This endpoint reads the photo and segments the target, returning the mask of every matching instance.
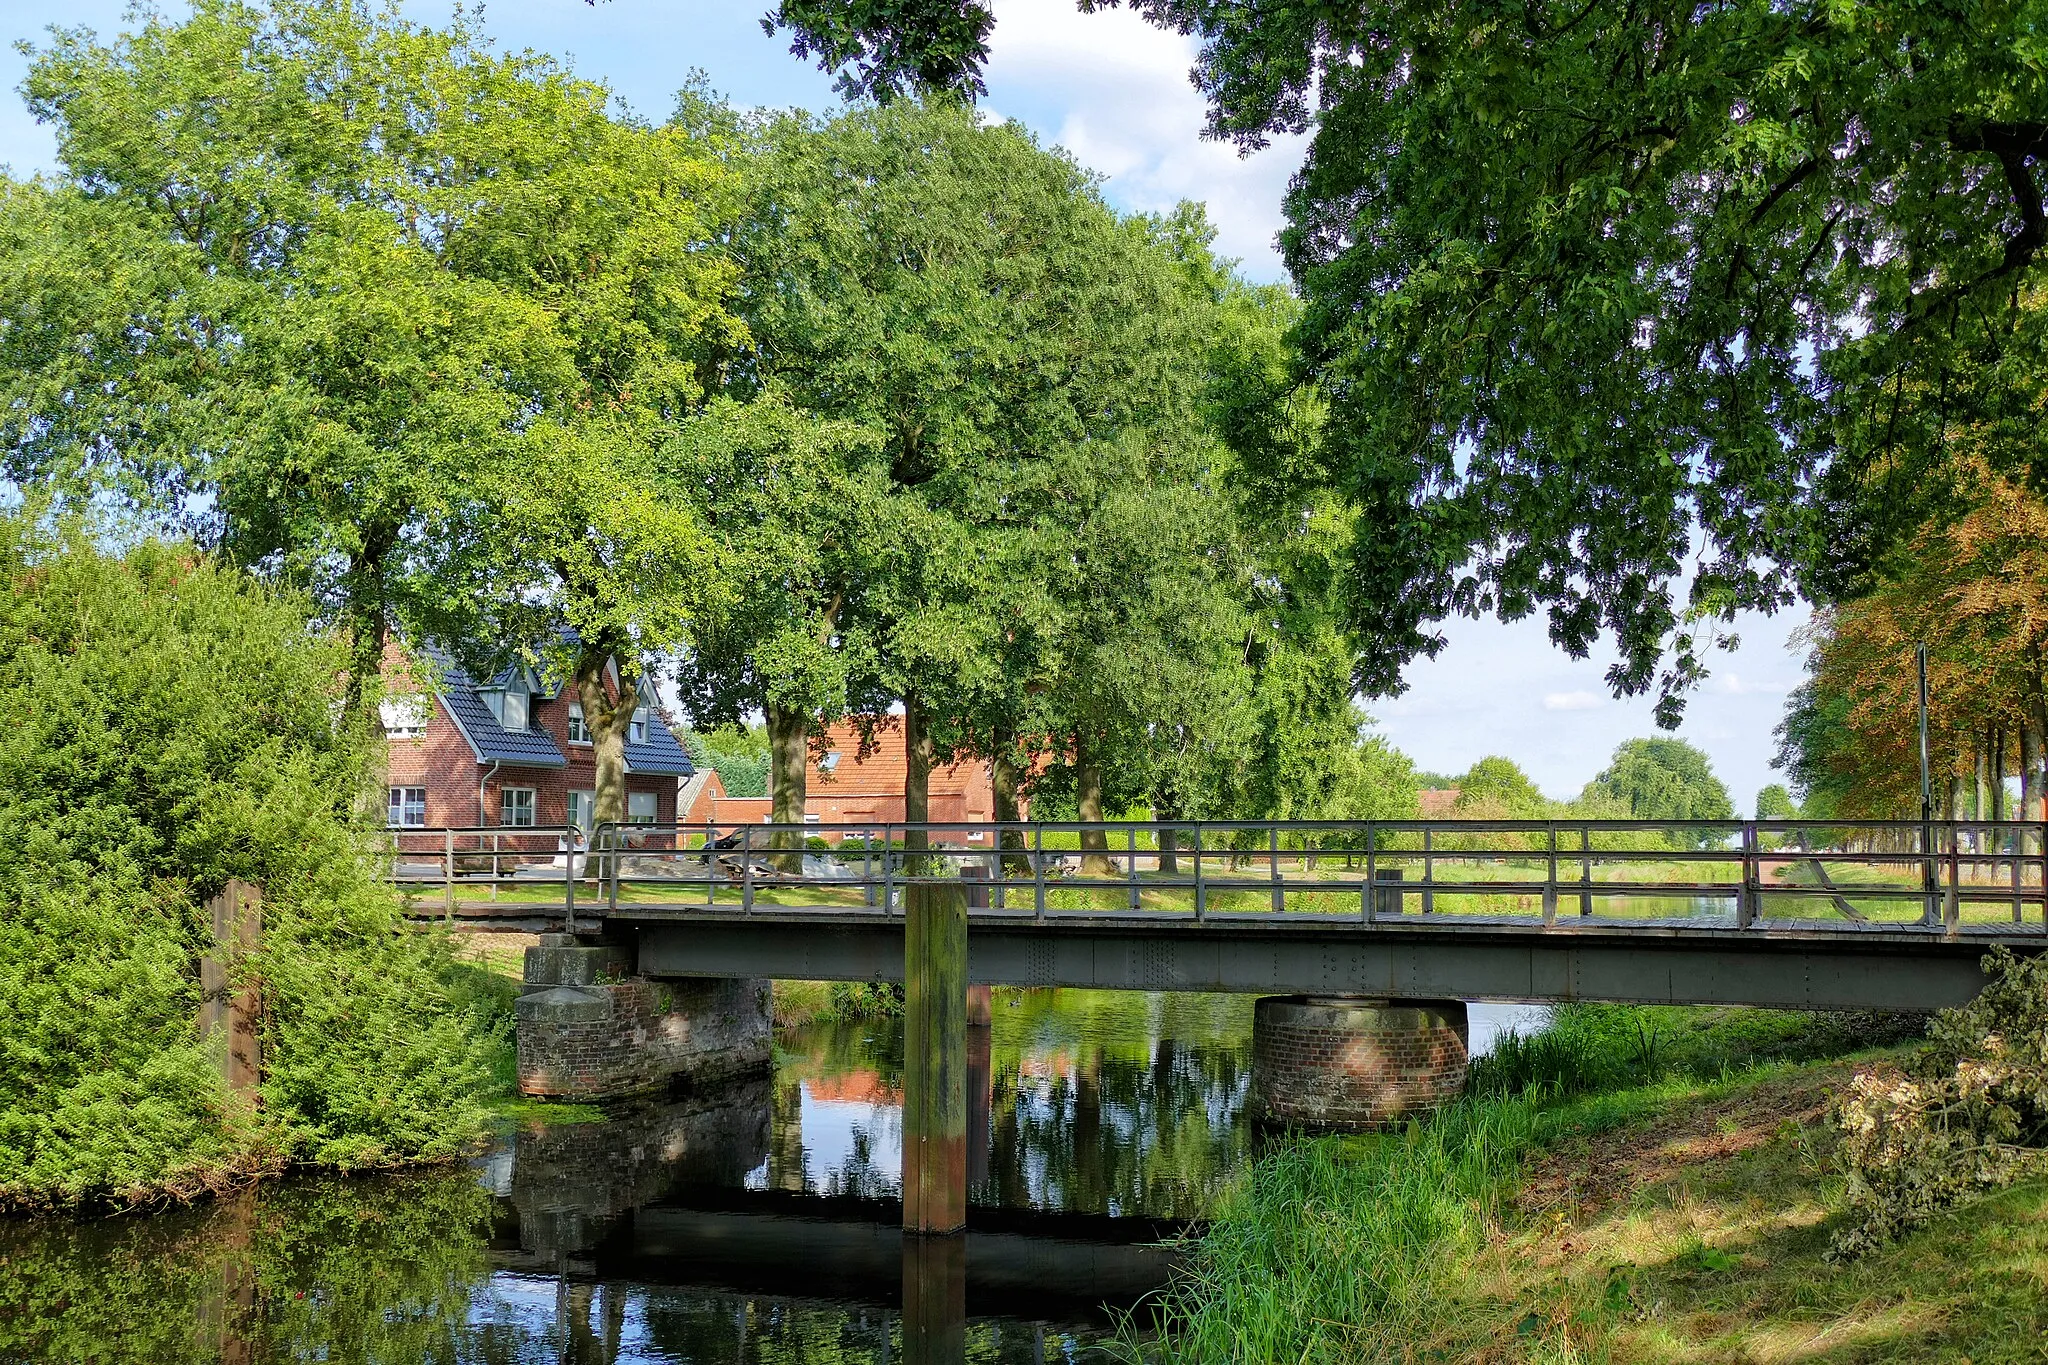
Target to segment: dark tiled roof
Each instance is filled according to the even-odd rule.
[[[624,747],[627,770],[634,773],[685,776],[693,774],[695,769],[683,748],[658,713],[650,708],[647,740],[641,743],[629,743]]]
[[[440,697],[482,761],[533,767],[566,767],[566,759],[548,732],[536,728],[517,732],[505,730],[480,696],[477,684],[448,654],[432,647],[426,652],[442,676]]]

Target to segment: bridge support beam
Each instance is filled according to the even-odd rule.
[[[923,883],[908,888],[905,924],[905,1044],[903,1142],[903,1225],[912,1234],[949,1234],[965,1229],[967,1201],[967,904],[965,888],[959,884]]]
[[[1308,1127],[1359,1130],[1388,1126],[1431,1111],[1461,1093],[1467,1072],[1469,1032],[1466,1007],[1462,1001],[1299,996],[1262,998],[1255,1007],[1252,1094],[1254,1112],[1267,1122]]]
[[[661,1090],[676,1078],[704,1081],[766,1068],[770,1058],[771,1023],[769,987],[765,980],[718,978],[655,981],[634,973],[631,949],[565,934],[547,934],[525,954],[525,991],[514,1004],[520,1093],[537,1098],[589,1102],[617,1099]]]

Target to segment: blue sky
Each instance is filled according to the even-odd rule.
[[[1184,198],[1204,202],[1219,230],[1219,246],[1257,280],[1283,278],[1271,240],[1281,221],[1280,201],[1302,149],[1285,141],[1248,160],[1199,137],[1203,105],[1186,81],[1194,50],[1188,40],[1150,28],[1124,10],[1081,16],[1069,0],[999,0],[985,106],[996,115],[1016,118],[1104,176],[1107,196],[1125,210],[1163,210]],[[1611,652],[1574,662],[1549,645],[1540,618],[1509,625],[1458,620],[1444,627],[1449,643],[1439,658],[1410,665],[1406,695],[1370,704],[1384,734],[1428,769],[1457,773],[1488,753],[1513,757],[1552,795],[1571,796],[1604,765],[1616,743],[1655,732],[1648,699],[1615,701],[1601,680]],[[552,52],[606,85],[633,111],[658,120],[693,67],[706,70],[714,87],[745,105],[830,107],[831,81],[761,33],[757,19],[769,0],[710,3],[681,0],[499,0],[484,7],[484,27],[502,46]],[[1746,617],[1735,626],[1742,643],[1693,699],[1680,734],[1706,750],[1744,811],[1765,781],[1784,695],[1802,675],[1787,636],[1807,617],[1802,610],[1772,618]],[[51,23],[117,32],[127,0],[0,0],[0,40],[38,39]],[[10,97],[0,104],[0,161],[20,176],[54,167],[54,140]],[[25,61],[9,47],[0,51],[0,83],[11,89],[22,77]],[[453,6],[443,0],[406,6],[416,20],[440,20]]]

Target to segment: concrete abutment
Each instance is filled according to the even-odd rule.
[[[1380,1128],[1426,1114],[1461,1094],[1466,1078],[1469,1036],[1466,1005],[1457,1000],[1407,1000],[1320,996],[1262,997],[1254,1009],[1252,1100],[1254,1112],[1265,1122],[1306,1127],[1353,1130]]]
[[[677,1079],[698,1084],[767,1068],[770,1058],[771,1030],[770,987],[766,980],[716,978],[651,980],[634,974],[634,955],[627,946],[550,933],[525,952],[524,992],[515,1003],[519,1092],[534,1098],[587,1102],[605,1101],[658,1092]]]

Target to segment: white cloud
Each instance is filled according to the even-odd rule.
[[[1545,694],[1542,699],[1543,710],[1554,712],[1594,710],[1605,705],[1608,699],[1602,695],[1587,690],[1576,690],[1565,692],[1554,692]]]
[[[1197,52],[1194,40],[1156,28],[1124,8],[1083,15],[1070,0],[998,0],[987,72],[991,100],[1107,178],[1105,191],[1120,207],[1132,211],[1167,211],[1184,198],[1206,203],[1223,254],[1243,259],[1246,274],[1265,281],[1283,278],[1274,238],[1282,222],[1281,198],[1304,153],[1304,138],[1288,137],[1245,159],[1231,145],[1200,138],[1207,105],[1188,80]]]

